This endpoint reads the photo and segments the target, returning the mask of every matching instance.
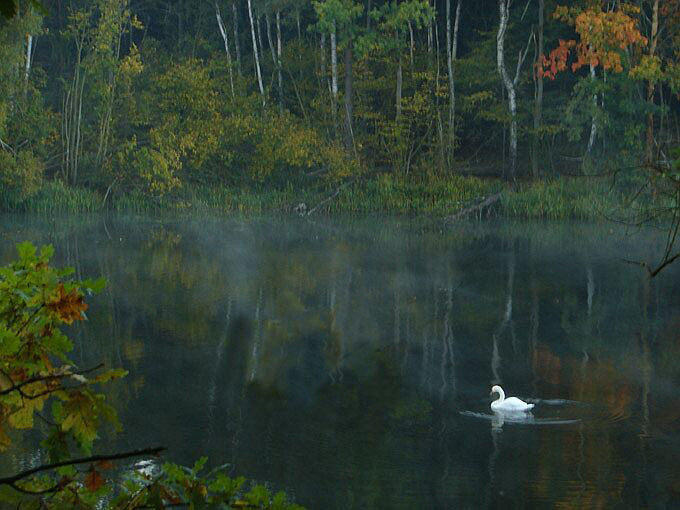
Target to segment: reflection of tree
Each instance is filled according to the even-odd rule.
[[[502,381],[499,374],[502,359],[499,352],[498,342],[504,333],[507,327],[510,326],[513,339],[513,346],[515,345],[514,336],[514,330],[512,322],[512,312],[514,285],[515,265],[514,252],[508,257],[507,268],[507,282],[505,308],[502,320],[496,329],[492,336],[492,342],[493,348],[491,362],[491,368],[493,376],[492,384],[500,384]]]
[[[674,480],[674,451],[638,435],[674,434],[680,406],[661,389],[680,376],[679,311],[672,305],[680,299],[678,280],[652,280],[643,306],[637,268],[613,264],[605,255],[621,250],[594,231],[519,227],[446,236],[361,227],[327,229],[322,225],[255,222],[130,222],[112,218],[104,231],[99,223],[63,227],[68,235],[29,227],[36,242],[42,235],[55,241],[60,258],[68,256],[84,277],[103,274],[113,283],[92,305],[89,322],[78,334],[79,342],[91,342],[93,356],[130,367],[143,378],[138,385],[122,385],[110,396],[140,443],[161,433],[164,444],[182,445],[187,458],[208,446],[214,462],[232,462],[237,472],[295,490],[309,507],[481,507],[495,445],[486,428],[461,423],[457,409],[483,407],[490,377],[502,377],[522,392],[585,401],[602,410],[595,432],[589,422],[565,431],[535,430],[524,436],[506,422],[495,463],[495,487],[507,489],[508,472],[527,480],[522,497],[551,498],[566,506],[612,503],[624,489],[637,498],[649,479],[662,493],[664,480]],[[513,433],[527,439],[523,455],[510,455],[509,438]],[[647,468],[639,485],[622,482],[643,474],[642,454],[659,465]],[[560,480],[579,480],[576,492]],[[496,374],[488,367],[496,346]],[[633,460],[621,460],[623,444]],[[498,495],[493,493],[489,504],[497,507]],[[11,251],[1,244],[0,257]],[[653,482],[659,471],[667,478]],[[627,418],[610,425],[611,417]]]

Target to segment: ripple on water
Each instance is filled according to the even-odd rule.
[[[567,425],[577,423],[581,421],[580,419],[564,419],[542,418],[537,418],[531,413],[481,413],[469,411],[459,411],[460,415],[474,418],[487,420],[492,422],[501,421],[506,424],[508,423],[515,424],[538,426],[555,425]]]
[[[625,409],[612,409],[607,406],[586,402],[564,399],[552,399],[522,398],[527,402],[535,404],[535,408],[530,413],[505,413],[502,418],[494,413],[467,411],[459,411],[460,415],[498,422],[500,418],[501,424],[508,423],[538,426],[543,425],[566,425],[576,423],[582,423],[588,429],[598,429],[616,426],[624,422],[630,418],[630,413]]]

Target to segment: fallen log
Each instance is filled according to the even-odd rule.
[[[491,208],[502,198],[502,191],[501,191],[487,197],[475,204],[466,207],[457,213],[446,218],[445,222],[453,222],[469,216],[471,214],[476,214],[480,221],[485,211],[487,217],[491,214]]]

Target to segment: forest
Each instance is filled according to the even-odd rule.
[[[278,510],[372,508],[679,507],[680,315],[680,0],[0,0],[0,351],[0,505],[32,510],[210,508]],[[527,401],[519,414],[498,412],[485,392],[500,385]]]
[[[612,176],[625,188],[673,197],[677,190],[676,147],[680,138],[680,2],[669,0],[555,2],[551,0],[506,1],[426,0],[283,0],[213,1],[59,0],[44,2],[18,0],[0,25],[2,59],[0,89],[0,201],[4,210],[53,209],[63,202],[66,209],[130,208],[168,204],[185,209],[202,200],[222,209],[291,209],[302,201],[314,207],[322,196],[325,208],[450,213],[509,184],[522,184],[526,194],[503,199],[506,211],[522,216],[592,216],[592,204],[609,200],[604,187],[580,176]]]

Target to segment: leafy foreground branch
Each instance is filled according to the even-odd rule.
[[[95,509],[126,510],[175,507],[196,508],[249,508],[279,510],[293,510],[302,508],[288,502],[284,493],[271,494],[267,487],[248,484],[244,478],[230,478],[226,473],[226,464],[204,473],[207,458],[203,457],[190,468],[169,463],[160,464],[155,461],[165,448],[155,447],[105,455],[92,453],[95,440],[104,427],[121,428],[115,411],[98,390],[100,386],[125,376],[125,370],[111,369],[102,371],[104,365],[80,370],[68,357],[74,345],[59,327],[84,319],[87,308],[84,297],[103,289],[104,280],[75,281],[71,279],[72,271],[52,268],[49,263],[54,250],[49,245],[39,251],[30,242],[18,245],[19,260],[0,269],[0,457],[22,432],[38,431],[44,434],[40,447],[48,462],[0,479],[0,502],[22,509]],[[139,457],[154,461],[116,468],[114,462]],[[36,427],[35,417],[40,419],[41,427]]]

